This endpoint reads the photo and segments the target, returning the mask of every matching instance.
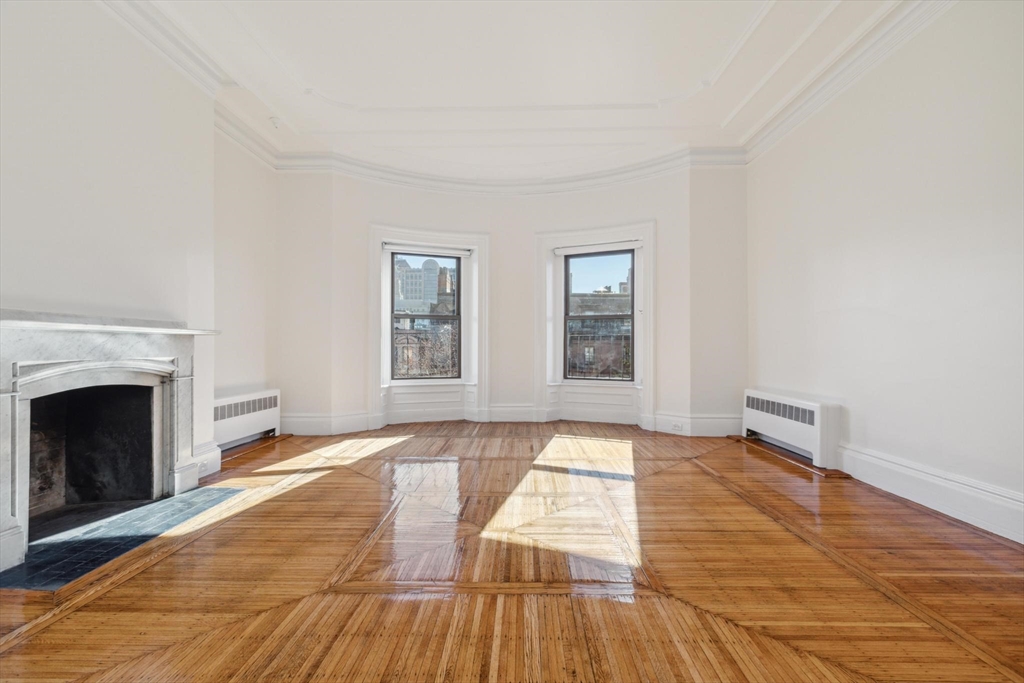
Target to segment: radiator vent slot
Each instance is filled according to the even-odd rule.
[[[218,421],[271,409],[278,408],[278,396],[268,396],[217,406],[214,409],[214,421]]]
[[[780,402],[756,397],[748,395],[746,398],[746,407],[750,409],[765,413],[811,426],[815,425],[815,418],[814,411]]]

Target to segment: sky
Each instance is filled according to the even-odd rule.
[[[628,273],[631,263],[631,257],[629,253],[605,256],[585,257],[575,257],[570,260],[570,265],[572,273],[572,292],[577,293],[588,293],[599,290],[605,286],[611,286],[612,292],[618,292],[618,283],[627,281]]]
[[[607,256],[575,257],[571,260],[573,279],[573,293],[588,293],[599,290],[605,286],[611,286],[613,292],[618,292],[618,284],[627,280],[632,256],[628,253]],[[454,268],[456,259],[451,257],[435,257],[400,254],[399,256],[407,261],[412,268],[421,268],[424,261],[433,257],[441,267]]]

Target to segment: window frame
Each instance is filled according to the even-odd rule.
[[[389,303],[390,313],[389,350],[391,371],[390,375],[392,382],[461,380],[463,360],[462,343],[463,332],[462,315],[462,257],[448,254],[433,254],[408,251],[390,251],[390,282]],[[457,323],[456,350],[458,358],[456,374],[442,376],[398,377],[394,374],[396,369],[395,322],[399,319],[453,320]],[[455,296],[454,294],[455,315],[395,313],[395,289],[396,261],[399,256],[410,256],[434,259],[454,259],[456,263]]]
[[[636,327],[635,285],[636,275],[636,249],[618,249],[614,250],[563,255],[563,301],[562,358],[563,380],[591,382],[593,381],[631,383],[635,381],[636,374],[635,361]],[[569,375],[569,324],[571,320],[608,320],[606,319],[623,320],[628,319],[630,323],[630,377],[573,377]],[[630,284],[630,311],[628,316],[619,314],[583,315],[570,315],[571,261],[578,258],[591,258],[612,255],[629,254],[631,279]]]

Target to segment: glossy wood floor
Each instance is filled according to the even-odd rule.
[[[811,681],[1021,681],[1024,677],[1024,549],[847,479],[821,477],[764,452],[726,439],[686,439],[617,426],[562,422],[543,424],[445,423],[393,426],[377,432],[331,437],[295,437],[235,458],[203,485],[245,487],[248,491],[57,596],[3,596],[5,636],[0,640],[0,678],[5,681],[454,681]]]

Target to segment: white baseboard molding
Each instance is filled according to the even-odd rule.
[[[742,419],[742,415],[678,415],[659,413],[654,416],[654,427],[656,431],[695,437],[721,437],[740,434]]]
[[[198,467],[198,476],[201,478],[220,471],[221,467],[221,449],[215,441],[210,441],[193,445],[193,461],[197,463]]]
[[[24,526],[13,526],[0,532],[0,572],[24,562],[27,546],[26,531]]]
[[[399,410],[388,410],[385,415],[386,420],[388,424],[401,424],[417,422],[425,422],[459,420],[468,419],[464,408],[459,407],[443,408],[409,409]]]
[[[545,420],[572,420],[577,421],[635,425],[639,424],[640,420],[639,412],[636,408],[624,407],[603,406],[598,404],[591,405],[569,404],[564,404],[559,407],[551,408],[546,411]]]
[[[537,411],[532,404],[492,404],[488,411],[488,421],[499,422],[536,422],[541,421],[544,411]]]
[[[874,450],[840,443],[839,452],[840,469],[857,479],[883,490],[933,509],[960,520],[1020,543],[1024,543],[1024,494],[975,480]]]
[[[373,428],[380,428],[383,423],[370,428],[370,418],[365,412],[345,415],[311,414],[285,414],[281,416],[281,433],[309,436],[332,435],[363,431]]]
[[[283,433],[307,436],[341,434],[382,428],[386,424],[456,420],[466,420],[480,422],[545,422],[559,420],[571,420],[638,425],[645,429],[690,436],[725,436],[739,433],[742,420],[741,416],[719,415],[700,415],[684,416],[664,414],[641,416],[635,408],[595,405],[557,405],[546,409],[537,409],[531,404],[497,404],[485,409],[453,407],[392,409],[380,414],[370,415],[363,413],[344,415],[306,414],[285,414],[281,416],[281,429]]]

